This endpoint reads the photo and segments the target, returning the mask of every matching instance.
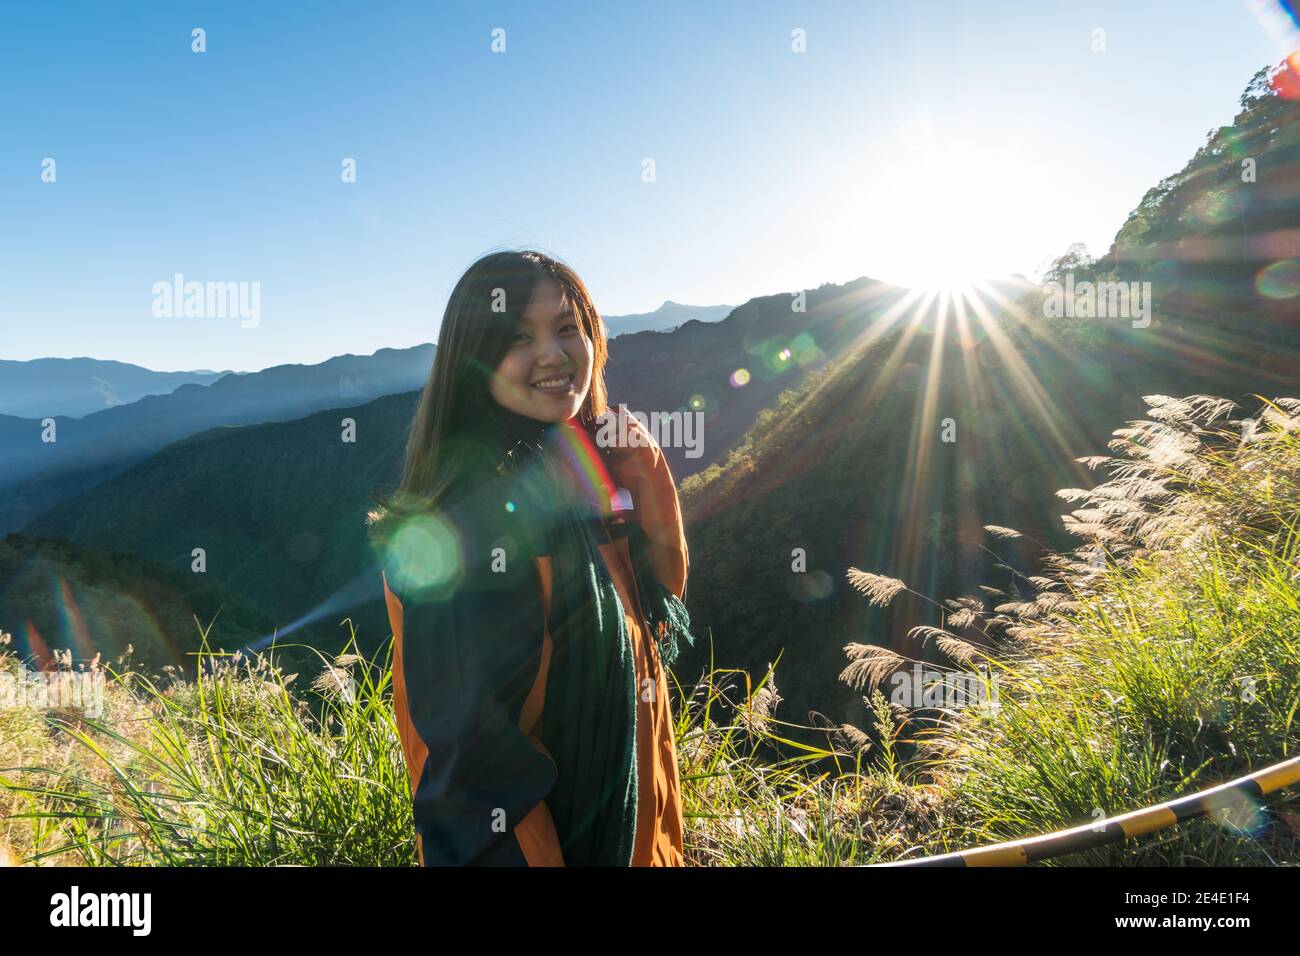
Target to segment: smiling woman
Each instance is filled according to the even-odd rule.
[[[426,865],[684,865],[684,840],[677,755],[666,671],[682,640],[693,641],[684,604],[688,557],[675,485],[660,448],[638,424],[635,442],[605,448],[595,440],[606,405],[603,373],[607,352],[603,326],[584,284],[569,267],[537,252],[505,252],[484,257],[467,271],[450,295],[433,368],[412,424],[401,485],[374,526],[393,637],[393,705],[411,784],[419,860]]]

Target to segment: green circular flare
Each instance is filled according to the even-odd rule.
[[[462,571],[461,552],[457,533],[447,522],[437,515],[416,515],[406,520],[393,536],[388,547],[389,566],[393,571],[396,583],[407,591],[418,594],[429,590],[447,588],[458,580]]]
[[[813,336],[806,332],[801,332],[791,340],[790,345],[794,359],[800,366],[806,366],[817,361],[822,355],[822,351],[817,345]]]
[[[1300,263],[1295,260],[1281,260],[1270,265],[1259,272],[1256,278],[1256,286],[1260,295],[1272,299],[1288,299],[1300,294]]]
[[[1194,201],[1191,208],[1196,217],[1206,224],[1219,224],[1237,216],[1241,210],[1241,202],[1239,197],[1224,189],[1207,191]]]
[[[789,366],[791,358],[791,352],[782,339],[769,339],[763,343],[762,354],[763,365],[772,372],[779,372],[786,370]]]

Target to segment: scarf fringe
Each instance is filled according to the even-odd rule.
[[[682,600],[662,583],[652,566],[648,539],[638,523],[633,522],[629,529],[630,543],[638,589],[651,631],[657,641],[662,664],[669,668],[675,663],[682,649],[681,642],[692,648],[696,640],[690,631],[691,623],[689,613]]]

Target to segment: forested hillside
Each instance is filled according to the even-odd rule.
[[[935,600],[975,598],[988,606],[1026,594],[1045,546],[1058,549],[1067,542],[1053,490],[1091,481],[1075,458],[1102,452],[1113,428],[1143,413],[1143,394],[1212,393],[1243,402],[1253,394],[1287,394],[1300,378],[1300,274],[1300,155],[1297,151],[1300,102],[1276,96],[1263,73],[1248,87],[1235,124],[1215,132],[1183,169],[1148,194],[1123,227],[1110,253],[1095,262],[1077,247],[1060,257],[1048,278],[1152,283],[1150,323],[1139,318],[1049,317],[1039,286],[1011,296],[984,285],[960,303],[921,299],[888,322],[863,327],[866,344],[780,399],[726,461],[682,484],[693,562],[688,604],[700,629],[713,635],[715,660],[760,676],[781,651],[785,716],[801,723],[814,708],[837,722],[863,720],[862,700],[833,679],[842,646],[849,641],[877,643],[914,656],[926,653],[910,628],[939,622],[937,606],[907,594],[888,608],[872,608],[855,599],[843,576],[852,565],[909,581]],[[1011,542],[990,542],[982,529],[989,524],[1016,527],[1027,537]],[[707,639],[681,662],[688,678],[708,663]],[[1240,159],[1256,158],[1257,179],[1243,182]],[[793,570],[803,548],[807,571]]]

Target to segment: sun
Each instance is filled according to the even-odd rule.
[[[917,256],[880,276],[883,281],[918,292],[927,294],[936,293],[958,294],[968,290],[996,273],[973,265],[971,258],[959,248],[939,248],[931,243],[923,255]]]
[[[943,170],[931,177],[911,195],[910,209],[900,211],[890,234],[897,240],[892,255],[881,265],[879,278],[890,283],[923,292],[955,291],[993,277],[1008,275],[1016,269],[1011,250],[1017,241],[1015,232],[999,214],[998,198],[982,190],[978,173],[967,165]]]
[[[1030,232],[1035,218],[1038,192],[1034,171],[1025,169],[1024,157],[1017,155],[1013,144],[982,146],[935,132],[933,127],[924,125],[905,134],[884,184],[870,188],[862,211],[870,237],[864,266],[867,273],[883,281],[920,292],[959,292],[987,280],[1025,271],[1024,250],[1032,246]]]

